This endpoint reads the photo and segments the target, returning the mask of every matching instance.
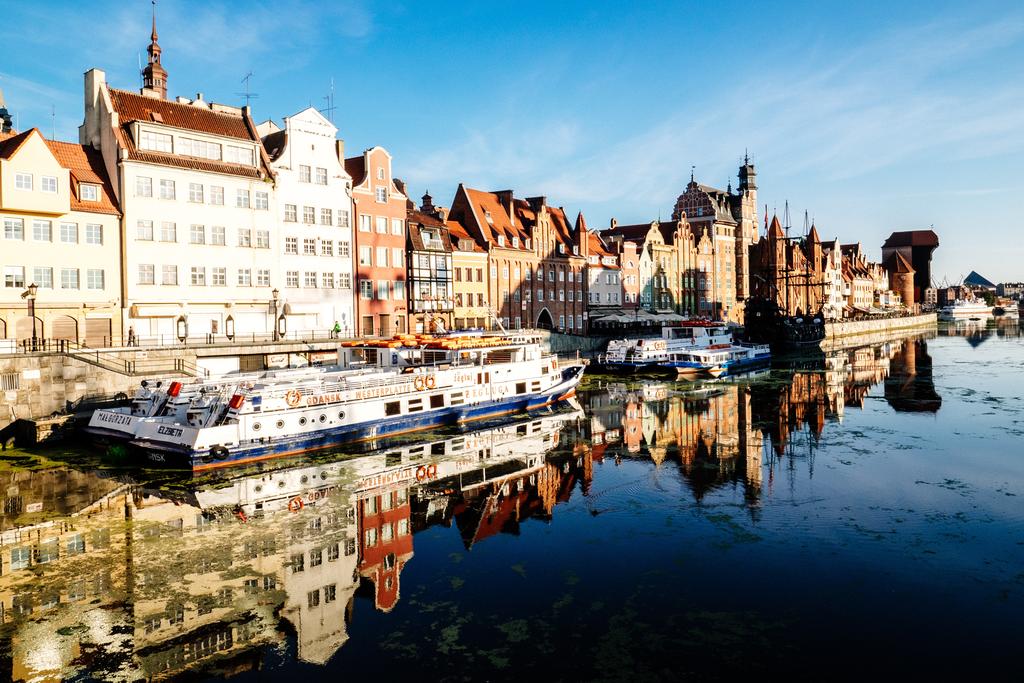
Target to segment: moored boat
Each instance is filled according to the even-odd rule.
[[[939,309],[938,314],[939,320],[947,321],[966,320],[982,320],[993,316],[993,308],[983,301],[956,300],[955,302]]]
[[[728,373],[733,373],[768,364],[771,358],[770,346],[764,344],[722,344],[676,352],[661,366],[676,372],[680,378],[698,378],[702,376],[719,377]]]
[[[543,352],[537,339],[506,337],[436,338],[406,336],[387,341],[343,344],[339,350],[339,364],[352,370],[287,381],[262,381],[239,391],[225,401],[213,396],[195,400],[182,421],[142,422],[132,443],[152,461],[178,463],[197,471],[339,446],[345,443],[552,406],[571,397],[583,373],[583,363],[561,363],[556,357]]]
[[[661,338],[648,338],[613,340],[609,341],[606,352],[597,359],[596,368],[603,371],[615,373],[662,373],[666,371],[664,364],[672,354],[698,348],[705,348],[717,345],[730,345],[732,341],[732,334],[724,323],[690,321],[677,326],[663,328]]]

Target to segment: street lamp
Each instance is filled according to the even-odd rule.
[[[28,314],[32,321],[32,349],[35,350],[37,346],[37,332],[35,310],[35,303],[38,287],[34,282],[28,286],[26,291],[21,294],[21,297],[27,299]]]
[[[279,290],[275,287],[271,293],[272,297],[273,317],[273,341],[279,341],[280,337],[279,331],[278,312]]]

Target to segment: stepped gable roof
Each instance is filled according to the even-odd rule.
[[[0,158],[9,159],[16,153],[21,146],[31,135],[33,131],[38,132],[37,128],[33,128],[26,131],[19,133],[10,132],[6,133],[0,133]]]
[[[364,182],[366,173],[365,157],[362,155],[344,159],[344,166],[347,173],[352,178],[353,186],[357,186]]]
[[[61,166],[69,170],[72,179],[71,186],[70,209],[78,211],[116,215],[121,213],[115,201],[113,187],[107,175],[101,153],[93,148],[74,143],[47,140],[46,143]],[[81,182],[94,184],[100,187],[99,201],[82,201],[79,195]]]
[[[989,288],[993,289],[997,286],[986,278],[975,271],[972,270],[968,276],[963,281],[965,285],[969,286]]]
[[[211,109],[206,107],[144,96],[110,87],[109,91],[114,111],[118,114],[120,125],[115,131],[120,146],[128,152],[129,159],[143,162],[209,172],[221,173],[256,178],[273,175],[269,165],[269,159],[252,122],[247,113],[235,114]],[[155,122],[181,129],[242,140],[255,143],[260,158],[258,166],[254,166],[182,156],[137,148],[130,134],[130,124],[135,121]]]
[[[479,253],[485,253],[485,251],[469,234],[465,227],[457,221],[449,219],[445,222],[453,248],[462,251],[471,251]],[[470,249],[463,249],[460,247],[472,245]]]
[[[889,259],[885,262],[885,269],[892,273],[897,273],[912,274],[916,272],[911,264],[903,255],[898,252],[893,252]]]
[[[890,247],[921,246],[939,247],[939,241],[937,235],[932,229],[928,230],[917,230],[893,232],[886,240],[883,244],[883,248]]]
[[[284,151],[287,145],[287,132],[285,128],[271,133],[262,138],[262,144],[267,154],[271,161],[276,161]]]

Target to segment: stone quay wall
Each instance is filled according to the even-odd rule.
[[[868,320],[857,320],[826,323],[826,344],[833,340],[850,337],[892,333],[899,331],[908,331],[917,329],[932,328],[937,327],[937,317],[935,313],[927,313],[918,315]]]

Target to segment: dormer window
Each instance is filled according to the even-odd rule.
[[[82,201],[92,201],[94,202],[99,201],[99,186],[94,184],[80,183],[79,186],[79,195]]]
[[[531,247],[531,239],[527,238],[525,241],[525,245],[526,249],[530,249]]]
[[[493,224],[493,218],[490,212],[489,211],[485,211],[485,219],[488,223]]]
[[[519,248],[519,239],[517,236],[513,236],[512,241],[512,246],[515,248]]]
[[[573,248],[573,254],[575,255],[579,255],[579,249],[578,245],[574,245]]]
[[[142,131],[140,135],[139,144],[139,149],[168,153],[173,153],[173,143],[171,135],[149,131]]]
[[[501,247],[505,247],[506,243],[505,241],[505,237],[503,235],[499,235],[498,238],[498,246]]]
[[[563,255],[566,254],[566,249],[564,244],[559,242],[558,246],[558,250],[559,254]]]

